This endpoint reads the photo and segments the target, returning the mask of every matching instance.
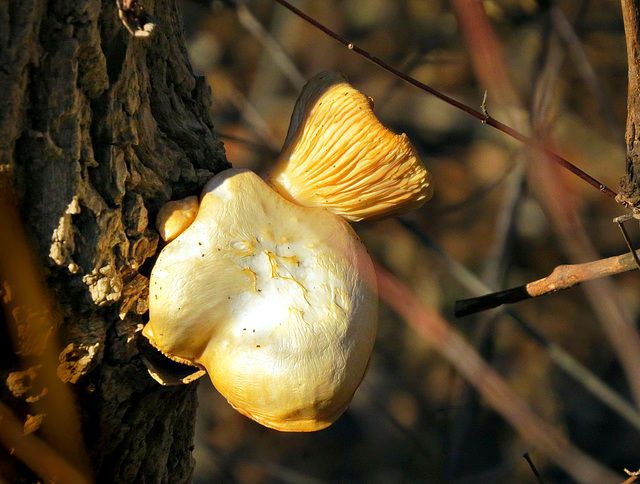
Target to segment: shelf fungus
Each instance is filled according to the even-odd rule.
[[[216,388],[240,412],[266,426],[283,431],[314,431],[327,427],[343,413],[364,376],[374,343],[377,323],[377,289],[372,260],[348,222],[398,214],[423,204],[432,193],[429,175],[405,135],[396,135],[382,126],[373,113],[371,100],[350,86],[340,74],[327,72],[315,76],[305,87],[295,107],[283,150],[268,183],[248,170],[229,169],[213,177],[203,189],[198,210],[191,201],[181,206],[191,214],[186,217],[163,212],[160,220],[176,220],[169,231],[173,239],[161,252],[151,274],[149,320],[143,331],[151,344],[171,359],[206,370]]]

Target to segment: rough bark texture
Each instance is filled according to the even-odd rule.
[[[627,147],[626,166],[626,173],[620,182],[620,192],[618,198],[634,206],[640,204],[640,22],[640,3],[636,0],[621,0],[627,47],[628,67],[628,89],[627,112],[626,143]]]
[[[144,7],[159,20],[160,31],[148,38],[132,37],[119,20],[115,0],[12,0],[0,2],[0,173],[10,173],[19,196],[23,223],[33,239],[64,320],[58,332],[63,345],[57,375],[74,388],[81,403],[84,435],[97,482],[189,482],[193,466],[191,451],[196,400],[194,385],[162,388],[150,378],[140,360],[135,335],[147,309],[148,263],[157,251],[159,239],[152,222],[159,207],[169,199],[196,193],[211,175],[227,167],[223,147],[215,138],[209,113],[210,91],[204,80],[193,76],[186,54],[180,16],[174,0],[145,1]],[[3,379],[12,371],[17,368],[0,368]]]

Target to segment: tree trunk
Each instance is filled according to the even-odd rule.
[[[85,445],[89,455],[94,479],[98,482],[189,482],[194,464],[191,456],[196,402],[195,385],[163,387],[150,378],[140,358],[137,342],[147,309],[149,261],[156,254],[159,240],[153,222],[156,212],[166,200],[196,193],[211,175],[227,167],[223,147],[215,137],[209,112],[210,91],[204,80],[193,76],[187,56],[180,15],[174,0],[145,1],[143,7],[158,20],[158,27],[150,37],[133,37],[120,22],[116,0],[11,0],[0,3],[0,175],[10,178],[17,195],[23,226],[32,239],[62,321],[57,332],[60,343],[58,377],[74,390],[79,405]],[[18,358],[1,358],[0,373],[10,391],[1,394],[14,410],[35,399],[52,397],[15,390]],[[2,294],[9,327],[16,313],[6,281]],[[13,462],[13,476],[29,474]],[[25,371],[42,371],[42,367],[21,367]],[[44,421],[56,419],[56,415],[44,415]],[[0,226],[0,239],[9,235]]]
[[[628,69],[627,121],[626,130],[626,144],[627,148],[626,163],[626,173],[620,182],[620,192],[618,196],[619,200],[634,206],[640,205],[640,3],[636,0],[621,0],[627,47]]]

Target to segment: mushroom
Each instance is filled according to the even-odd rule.
[[[197,196],[190,196],[183,199],[167,202],[160,210],[156,218],[156,224],[160,235],[167,243],[174,239],[191,225],[195,219],[199,208],[199,201]]]
[[[315,431],[329,426],[344,412],[365,374],[374,343],[377,323],[377,290],[372,260],[347,220],[354,221],[395,214],[422,204],[431,195],[430,177],[405,136],[393,135],[374,117],[371,101],[349,85],[339,73],[321,73],[306,84],[294,110],[284,149],[271,176],[272,187],[250,170],[229,169],[216,175],[205,185],[194,221],[162,250],[152,271],[150,283],[149,320],[142,333],[168,358],[206,370],[218,391],[241,413],[268,427],[283,431]],[[161,221],[174,217],[164,212]],[[196,214],[193,204],[186,207]]]

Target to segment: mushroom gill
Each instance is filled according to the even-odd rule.
[[[350,86],[341,74],[334,72],[322,72],[308,82],[295,106],[282,152],[271,175],[271,182],[282,195],[304,206],[323,207],[351,221],[391,216],[417,208],[429,199],[433,193],[431,178],[405,134],[397,135],[383,126],[373,112],[373,101]]]

